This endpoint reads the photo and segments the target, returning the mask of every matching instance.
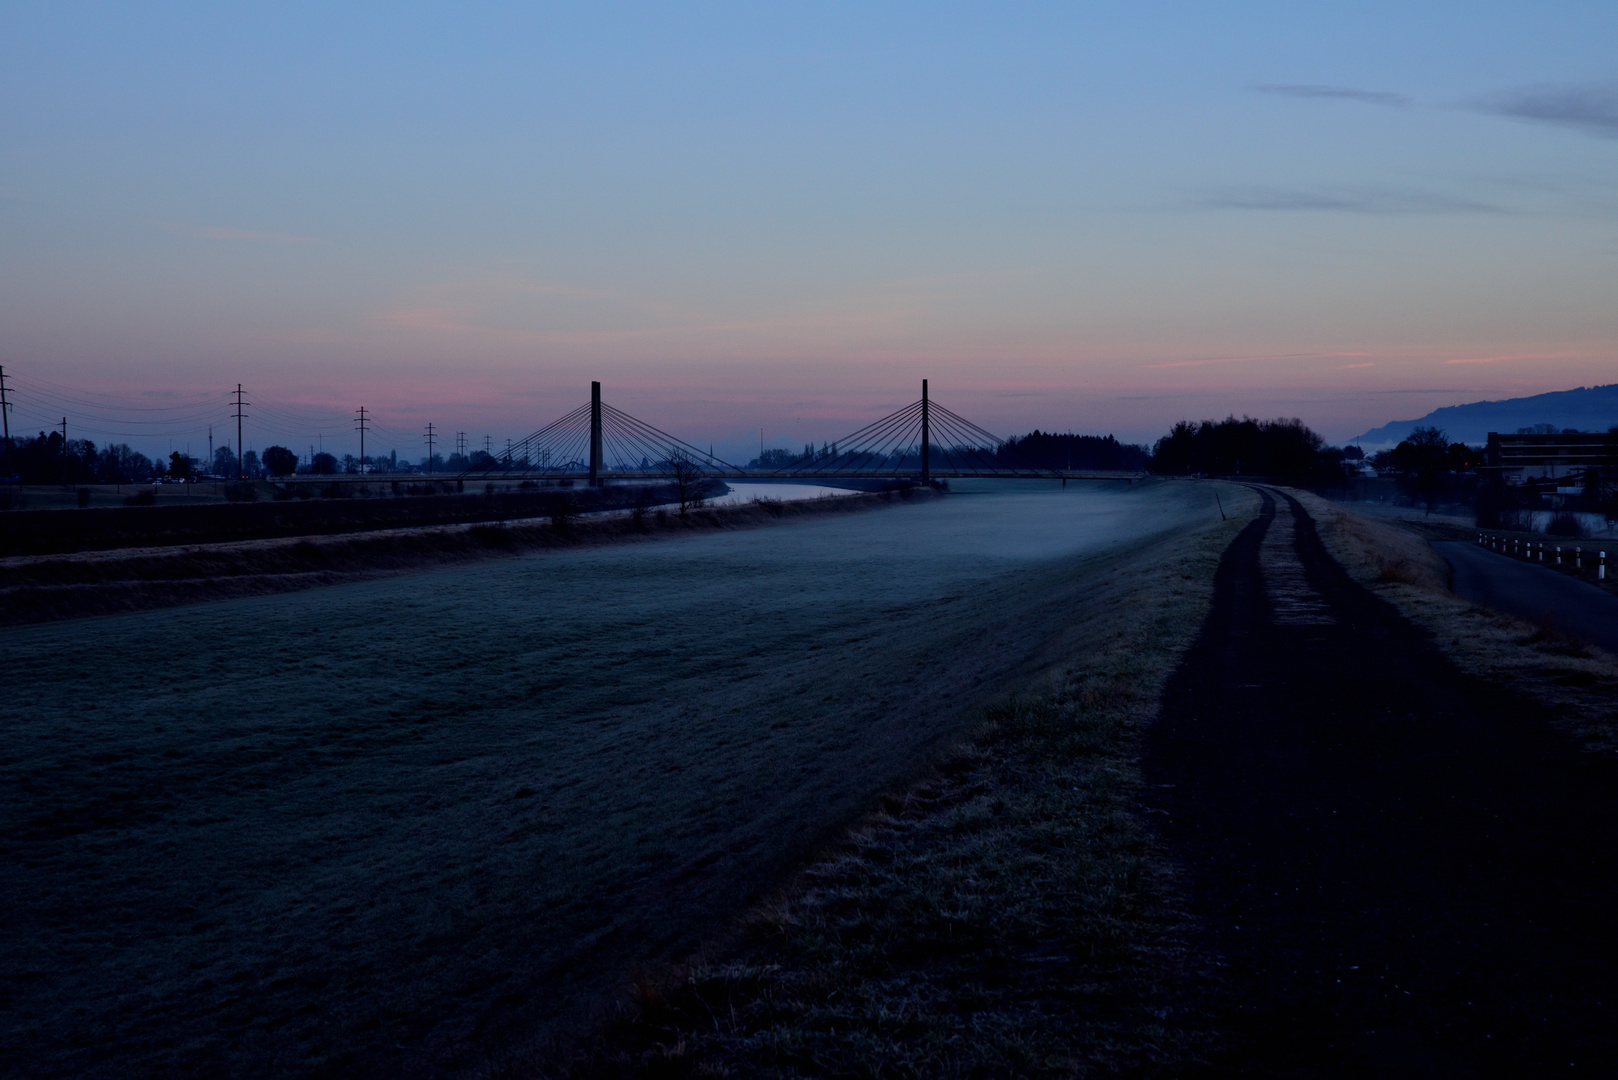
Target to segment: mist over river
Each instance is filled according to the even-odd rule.
[[[779,526],[511,558],[365,583],[0,631],[0,891],[5,897],[0,1072],[18,1075],[420,1075],[462,1071],[573,1018],[624,983],[632,966],[675,955],[713,933],[974,719],[981,705],[1048,661],[1114,555],[1217,514],[1212,489],[1191,483],[983,482],[875,511],[794,519]]]

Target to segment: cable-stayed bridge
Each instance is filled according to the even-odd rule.
[[[816,451],[772,467],[740,467],[602,401],[600,382],[591,383],[591,400],[453,478],[468,481],[539,479],[581,479],[592,485],[621,480],[661,480],[693,475],[734,480],[823,480],[868,479],[909,480],[920,483],[957,478],[1058,479],[1115,476],[1119,473],[1043,468],[1020,462],[1008,442],[932,400],[925,380],[918,400]]]

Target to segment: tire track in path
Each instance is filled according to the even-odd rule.
[[[1302,505],[1284,494],[1262,490],[1263,512],[1226,550],[1216,577],[1214,604],[1200,635],[1167,688],[1163,714],[1146,739],[1149,802],[1170,850],[1188,870],[1190,903],[1223,975],[1216,999],[1185,1004],[1212,1011],[1229,1038],[1207,1070],[1211,1075],[1368,1076],[1618,1075],[1618,766],[1578,751],[1523,703],[1463,675],[1417,627],[1351,579],[1328,555]]]

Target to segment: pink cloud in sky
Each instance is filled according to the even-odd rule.
[[[1365,352],[1313,352],[1270,355],[1211,357],[1205,358],[1148,364],[1143,366],[1149,369],[1163,369],[1197,367],[1210,365],[1260,361],[1364,357],[1372,354]],[[1352,366],[1374,366],[1372,365],[1348,365]]]
[[[1575,352],[1552,352],[1550,353],[1521,353],[1448,359],[1443,362],[1448,365],[1479,364],[1487,364],[1510,361],[1531,360],[1562,359],[1581,357],[1586,354]]]

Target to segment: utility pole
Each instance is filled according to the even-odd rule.
[[[67,434],[67,419],[64,415],[61,422],[63,451],[63,478],[62,482],[64,487],[69,485],[69,464]]]
[[[505,459],[507,467],[510,467],[512,459],[513,440],[508,436],[505,455]]]
[[[362,475],[366,473],[365,450],[364,451],[365,437],[369,420],[366,414],[366,407],[360,407],[357,411],[358,415],[356,423],[360,438],[360,471]]]
[[[239,479],[246,479],[243,450],[242,433],[242,424],[244,417],[243,409],[244,405],[242,386],[239,382],[235,393],[236,405],[235,415],[238,426],[238,436],[236,450]]]
[[[209,455],[208,462],[210,473],[214,459],[214,452],[212,427],[210,424],[208,429],[209,449]]]
[[[923,484],[930,484],[930,422],[928,386],[928,380],[924,378],[922,390],[921,462],[921,479]]]
[[[10,444],[9,427],[9,412],[10,404],[6,396],[5,378],[3,365],[0,365],[0,424],[3,424],[3,433],[4,442],[0,444],[0,460],[4,460],[9,457]]]
[[[434,453],[434,447],[436,438],[433,424],[429,423],[426,427],[426,433],[425,440],[428,446],[427,471],[428,475],[432,475],[433,471]]]

